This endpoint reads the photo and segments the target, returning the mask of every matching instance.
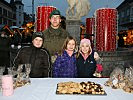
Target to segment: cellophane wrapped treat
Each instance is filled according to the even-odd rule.
[[[110,79],[109,77],[108,81],[105,82],[105,86],[109,86],[113,88],[114,89],[122,89],[126,92],[133,93],[133,66],[131,66],[127,67],[124,71],[124,68],[116,67],[112,72],[110,75]]]
[[[20,64],[18,67],[17,72],[17,76],[14,82],[14,88],[21,87],[23,86],[31,83],[30,80],[29,76],[31,69],[31,64]]]

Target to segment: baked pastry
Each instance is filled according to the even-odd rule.
[[[97,84],[93,82],[87,81],[89,82],[83,82],[79,83],[75,82],[70,81],[72,82],[62,82],[57,84],[57,89],[56,93],[59,94],[94,94],[92,95],[96,94],[94,95],[99,94],[97,95],[101,94],[101,95],[105,94],[105,92],[101,85],[99,84]]]

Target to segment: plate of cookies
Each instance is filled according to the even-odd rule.
[[[68,81],[70,82],[61,82],[57,84],[56,94],[79,94],[86,95],[84,94],[93,95],[107,95],[103,88],[100,84],[96,84],[95,82],[89,82],[91,81],[86,82],[82,82],[78,83],[79,82]]]

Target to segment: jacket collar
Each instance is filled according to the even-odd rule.
[[[84,59],[85,60],[89,57],[89,53],[86,57],[81,51],[80,53]]]
[[[61,27],[59,25],[59,28],[55,29],[50,26],[48,29],[49,33],[56,35],[59,35],[61,31]]]
[[[42,48],[42,47],[39,48],[35,47],[32,43],[31,47],[34,49],[37,49],[38,50]]]
[[[67,52],[68,51],[64,50],[63,55],[64,56],[70,57]],[[75,55],[77,53],[74,52],[71,57]]]

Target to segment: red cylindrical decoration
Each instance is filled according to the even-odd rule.
[[[114,8],[102,8],[97,10],[96,11],[96,17],[95,15],[96,23],[96,50],[99,51],[115,51],[116,49],[116,42],[117,26],[117,10]]]
[[[94,43],[94,35],[95,31],[94,33],[95,29],[95,18],[86,18],[86,33],[89,37],[90,40],[92,44],[92,48],[94,46],[93,41]]]
[[[95,18],[86,18],[86,33],[89,34],[94,34],[95,22]]]
[[[37,22],[36,29],[37,32],[42,31],[43,31],[48,28],[50,24],[49,17],[50,13],[57,8],[53,7],[54,6],[38,6],[37,9],[36,16],[37,20],[36,18]]]

